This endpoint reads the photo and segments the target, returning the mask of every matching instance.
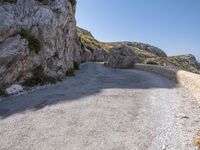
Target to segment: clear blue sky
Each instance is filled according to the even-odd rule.
[[[186,54],[190,53],[194,54],[200,61],[200,0],[77,0],[77,11],[76,13],[77,25],[91,31],[96,38],[101,41],[134,41],[148,43],[158,47],[162,49],[170,55]]]

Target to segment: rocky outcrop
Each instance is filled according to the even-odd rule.
[[[93,35],[88,31],[81,28],[77,27],[78,34],[82,49],[81,55],[83,59],[82,61],[103,61],[107,60],[107,57],[111,49],[116,47],[120,47],[124,45],[127,46],[133,50],[141,59],[139,59],[140,62],[144,62],[144,59],[148,58],[157,57],[167,57],[167,54],[162,50],[154,46],[148,45],[150,44],[146,44],[135,42],[101,42],[95,39]],[[97,59],[100,58],[102,59]]]
[[[81,47],[81,61],[83,62],[94,61],[101,62],[105,60],[106,60],[108,53],[103,47],[103,46],[100,42],[96,40],[90,32],[81,28],[77,27],[77,29],[79,40]]]
[[[163,57],[167,57],[167,55],[164,51],[157,47],[147,44],[136,42],[127,42],[125,43],[129,46],[135,47],[142,50],[155,54],[156,56]]]
[[[122,46],[111,49],[108,57],[108,60],[105,64],[106,66],[114,68],[133,68],[135,63],[138,62],[138,57],[136,53],[131,49],[127,46],[124,45]]]
[[[191,54],[187,54],[189,55],[185,55],[175,56],[178,58],[183,60],[187,60],[188,65],[190,65],[198,69],[200,69],[200,64],[197,60],[195,56]]]
[[[168,57],[166,53],[162,50],[161,49],[151,45],[137,42],[101,42],[95,39],[93,35],[88,31],[80,28],[78,26],[78,34],[82,49],[81,54],[83,62],[84,61],[93,61],[97,60],[98,56],[105,56],[103,57],[99,57],[102,58],[98,60],[104,61],[102,60],[107,61],[111,63],[108,65],[115,67],[115,65],[120,67],[121,66],[117,65],[117,61],[115,57],[114,56],[113,52],[115,53],[115,48],[118,47],[123,47],[123,46],[127,47],[134,52],[137,56],[137,63],[149,64],[165,66],[171,67],[171,68],[184,70],[200,74],[200,64],[193,55],[189,54],[190,55],[172,56]],[[95,50],[100,49],[100,52]],[[118,56],[119,54],[116,53]],[[108,57],[109,54],[109,59]]]
[[[43,68],[44,73],[50,76],[56,76],[63,77],[68,69],[73,68],[75,62],[78,63],[81,61],[80,53],[80,49],[78,43],[76,29],[75,12],[75,8],[76,0],[17,0],[13,3],[4,2],[0,4],[0,75],[0,85],[9,85],[14,83],[23,81],[23,80],[32,76],[32,70],[37,67]]]
[[[107,56],[107,53],[104,49],[98,48],[97,47],[93,49],[89,49],[85,48],[81,50],[81,61],[84,62],[94,61],[95,62],[103,62]]]
[[[195,73],[200,74],[200,64],[197,60],[194,55],[190,54],[186,55],[173,56],[162,58],[164,57],[156,57],[151,60],[150,63],[147,61],[147,64],[150,64],[154,63],[158,65],[164,66],[168,66],[172,68],[180,70],[180,69],[183,70],[189,71]]]

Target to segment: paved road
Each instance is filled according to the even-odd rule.
[[[178,87],[175,83],[166,79],[150,73],[134,70],[118,70],[106,68],[100,63],[87,63],[81,65],[81,70],[77,72],[77,76],[66,80],[60,83],[46,87],[24,95],[10,97],[0,102],[0,149],[3,150],[159,150],[163,149],[178,150],[189,150],[195,149],[192,143],[192,139],[200,130],[200,109],[197,102],[186,89]],[[184,113],[187,117],[182,119],[180,113]]]

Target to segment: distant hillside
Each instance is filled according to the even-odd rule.
[[[112,48],[117,47],[124,45],[129,47],[137,54],[139,58],[138,63],[142,63],[159,65],[164,66],[169,66],[173,68],[180,69],[200,74],[200,64],[192,54],[176,56],[172,56],[168,57],[166,53],[162,50],[161,49],[151,45],[137,42],[101,42],[95,39],[93,35],[90,32],[79,27],[78,28],[77,26],[78,36],[80,40],[82,49],[86,49],[92,51],[98,49],[103,49],[106,53],[110,53],[109,52]]]

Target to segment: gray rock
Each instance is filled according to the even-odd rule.
[[[87,48],[82,51],[81,54],[81,58],[82,62],[94,61],[97,62],[102,62],[106,59],[107,55],[107,53],[104,49],[98,48],[97,47],[91,50],[87,49]]]
[[[134,63],[138,62],[138,57],[134,51],[130,48],[127,46],[119,46],[121,47],[117,47],[112,49],[111,50],[108,56],[108,62],[106,64],[107,66],[115,68],[132,68],[134,67]]]
[[[38,66],[42,66],[46,75],[53,76],[57,76],[64,77],[65,73],[69,68],[73,68],[75,62],[79,62],[81,61],[79,44],[77,42],[76,26],[75,13],[75,4],[73,4],[68,0],[55,0],[53,1],[47,0],[45,4],[35,0],[17,0],[17,3],[4,3],[0,5],[0,54],[0,85],[9,85],[23,81],[26,78],[31,76],[34,68]],[[22,38],[19,34],[22,28],[26,28],[30,30],[31,34],[39,39],[41,46],[40,51],[37,53],[29,48],[29,40]]]
[[[184,59],[188,60],[188,64],[195,67],[195,68],[200,69],[200,64],[197,60],[195,56],[191,54],[187,54],[189,55],[183,55],[178,57],[182,57]]]
[[[5,90],[8,95],[12,95],[17,94],[23,91],[23,87],[20,85],[15,84],[11,86]]]
[[[134,42],[132,43],[128,43],[134,45],[134,47],[136,47],[142,50],[150,52],[160,57],[167,57],[167,54],[162,50],[161,49],[151,45],[142,43]]]
[[[96,40],[90,32],[79,27],[77,27],[77,33],[79,37],[79,42],[81,49],[82,47],[81,54],[81,61],[84,62],[92,61],[101,62],[105,61],[107,58],[108,53],[102,46],[100,42]],[[82,40],[84,39],[90,39],[88,40]]]

